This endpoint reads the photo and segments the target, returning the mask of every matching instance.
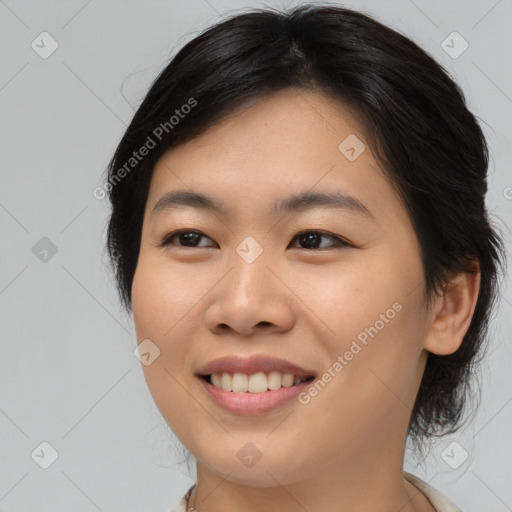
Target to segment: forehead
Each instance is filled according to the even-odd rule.
[[[276,200],[294,194],[317,191],[339,193],[354,197],[375,213],[401,207],[393,187],[374,158],[366,141],[363,128],[346,107],[316,92],[292,89],[285,89],[256,100],[193,139],[164,153],[155,166],[147,206],[152,209],[165,193],[175,189],[189,189],[219,198],[231,210],[246,208],[248,199],[254,205],[261,203],[262,211],[267,211]]]

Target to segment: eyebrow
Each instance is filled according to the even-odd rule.
[[[306,211],[315,208],[330,208],[341,209],[375,220],[374,215],[360,200],[350,195],[338,191],[334,192],[304,192],[275,201],[270,208],[270,213],[274,214]],[[160,198],[153,208],[150,217],[152,218],[160,213],[181,206],[185,206],[205,210],[209,210],[226,215],[233,212],[222,201],[198,192],[187,190],[175,190],[168,192]]]

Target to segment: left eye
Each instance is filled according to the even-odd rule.
[[[323,238],[326,239],[328,238],[335,241],[335,244],[328,246],[327,247],[343,247],[351,245],[341,238],[335,235],[330,234],[322,231],[308,230],[310,231],[304,231],[296,235],[292,240],[298,240],[301,244],[308,245],[314,245]],[[311,247],[307,247],[307,249],[314,249]],[[318,247],[321,248],[326,248],[325,245],[324,247]]]
[[[327,248],[332,247],[347,247],[351,245],[342,238],[322,231],[314,230],[299,232],[292,240],[297,240],[301,245],[305,245],[308,247],[297,247],[307,250],[318,249],[318,248],[322,249],[327,247],[311,247],[312,245],[316,246],[322,238],[328,238],[335,241],[335,244],[328,245]],[[161,246],[194,247],[210,247],[207,245],[196,245],[201,238],[210,238],[199,232],[188,230],[180,230],[169,234],[162,241]],[[176,244],[174,241],[175,237],[179,241],[181,245]]]

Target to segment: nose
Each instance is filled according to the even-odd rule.
[[[205,321],[208,328],[212,333],[219,334],[231,331],[241,336],[248,337],[259,332],[272,333],[284,332],[292,328],[295,318],[292,303],[294,297],[286,282],[285,276],[281,276],[277,265],[273,264],[264,256],[265,252],[253,262],[247,261],[235,253],[231,261],[230,270],[213,290],[213,294],[205,315]]]

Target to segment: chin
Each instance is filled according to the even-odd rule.
[[[216,474],[232,482],[253,487],[274,487],[278,485],[286,485],[308,477],[305,475],[299,475],[295,472],[290,471],[291,467],[303,468],[308,466],[306,462],[295,461],[293,466],[290,465],[290,457],[274,446],[258,452],[255,447],[244,443],[241,450],[226,449],[219,453],[203,453],[201,457],[196,457],[199,463],[203,465]]]

